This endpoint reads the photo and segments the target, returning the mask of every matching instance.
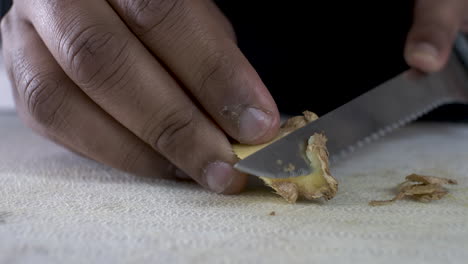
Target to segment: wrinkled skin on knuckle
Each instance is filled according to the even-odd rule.
[[[74,76],[75,82],[83,88],[83,89],[101,87],[105,80],[111,77],[111,75],[126,63],[130,55],[130,40],[112,31],[108,28],[98,25],[92,25],[84,28],[77,26],[73,27],[68,34],[65,34],[59,42],[59,48],[64,57],[68,68]],[[72,23],[78,25],[80,23]]]
[[[63,103],[66,99],[66,91],[60,88],[61,79],[59,74],[49,70],[46,65],[33,65],[23,49],[9,54],[10,59],[6,65],[6,68],[9,75],[14,93],[17,106],[25,115],[29,116],[28,120],[32,120],[39,125],[47,129],[53,129],[58,123],[61,110],[64,106]]]
[[[66,108],[64,103],[67,97],[67,91],[61,88],[63,77],[62,73],[58,73],[48,68],[46,64],[41,64],[37,62],[33,63],[27,54],[32,54],[24,49],[34,49],[34,43],[29,44],[27,47],[15,46],[15,41],[23,41],[21,37],[26,33],[21,30],[25,28],[19,24],[25,22],[17,9],[18,7],[18,2],[14,2],[8,13],[3,18],[1,22],[1,27],[3,42],[14,41],[2,50],[6,55],[5,66],[13,91],[14,99],[19,116],[26,124],[30,128],[37,133],[51,139],[63,121],[64,111]]]
[[[164,111],[159,112],[156,116],[147,121],[144,129],[143,136],[148,143],[155,149],[163,154],[174,153],[181,151],[185,152],[191,150],[185,149],[181,149],[181,145],[189,140],[193,135],[196,128],[194,121],[194,109],[190,107],[182,107],[170,107]],[[185,155],[176,155],[177,157]]]
[[[66,103],[67,89],[61,89],[61,85],[60,80],[56,78],[57,74],[45,71],[34,71],[24,68],[19,71],[17,67],[14,73],[15,77],[15,85],[21,99],[20,100],[24,109],[38,125],[48,130],[56,130],[60,125],[63,120],[64,112],[66,108]]]
[[[229,51],[223,50],[215,50],[204,60],[198,66],[196,75],[198,75],[199,82],[195,89],[194,93],[202,97],[206,98],[204,95],[207,93],[212,93],[213,91],[209,89],[212,87],[222,86],[232,81],[235,75],[235,72],[237,67],[232,58]]]
[[[138,36],[142,36],[149,32],[155,31],[162,25],[177,22],[177,18],[188,2],[185,0],[121,0],[120,2],[123,9],[124,15],[125,18],[134,31]]]

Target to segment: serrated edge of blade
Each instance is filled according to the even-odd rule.
[[[456,102],[457,100],[451,97],[445,97],[429,105],[421,110],[411,114],[404,118],[396,122],[383,127],[377,131],[347,147],[339,152],[329,157],[330,164],[338,162],[357,150],[362,148],[367,145],[378,140],[388,134],[393,132],[414,121],[433,110],[443,105],[450,103]]]

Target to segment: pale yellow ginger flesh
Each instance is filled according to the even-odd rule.
[[[326,137],[322,134],[316,133],[309,138],[306,154],[312,168],[313,173],[307,175],[282,179],[276,179],[264,177],[260,177],[266,185],[272,188],[289,203],[294,203],[300,198],[304,198],[309,200],[321,198],[328,200],[332,199],[336,194],[338,187],[338,182],[330,175],[328,159],[329,154],[326,148]],[[317,119],[317,115],[309,111],[305,111],[302,116],[298,116],[290,118],[281,126],[279,134],[275,139],[268,143],[254,146],[238,144],[233,144],[233,151],[241,160],[293,131]],[[284,164],[281,160],[277,160],[277,165],[282,165],[285,171],[292,171],[296,169],[293,164]]]
[[[435,200],[439,200],[443,198],[449,191],[441,185],[448,184],[457,184],[457,181],[451,179],[443,178],[432,176],[427,176],[415,174],[410,175],[406,176],[406,181],[400,184],[398,188],[398,192],[395,197],[389,200],[376,201],[372,201],[369,203],[371,206],[375,206],[386,205],[405,198],[408,197],[421,202],[429,202]]]

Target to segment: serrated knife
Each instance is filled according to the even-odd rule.
[[[467,73],[468,57],[468,44],[464,37],[460,35],[456,40],[452,54],[444,69],[436,73],[416,75],[414,71],[408,70],[387,81],[328,113],[318,119],[263,148],[235,164],[234,168],[251,175],[275,178],[284,178],[310,174],[312,170],[305,156],[305,150],[308,138],[315,133],[324,133],[328,139],[327,146],[332,161],[352,150],[376,139],[391,131],[415,120],[424,114],[442,105],[452,103],[468,103],[468,77]],[[292,164],[293,170],[284,170],[284,164]]]

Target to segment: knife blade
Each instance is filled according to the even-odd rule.
[[[417,74],[411,69],[400,74],[328,113],[313,122],[266,146],[235,164],[234,168],[251,175],[273,178],[287,178],[313,173],[305,154],[308,138],[315,133],[323,133],[327,138],[327,148],[329,152],[331,161],[335,161],[347,153],[415,120],[424,114],[442,105],[450,103],[468,103],[468,78],[463,63],[466,58],[466,53],[460,54],[459,50],[465,50],[468,46],[463,40],[457,39],[457,50],[451,56],[444,69],[436,73],[430,74]],[[294,170],[284,170],[284,164],[291,164]]]

